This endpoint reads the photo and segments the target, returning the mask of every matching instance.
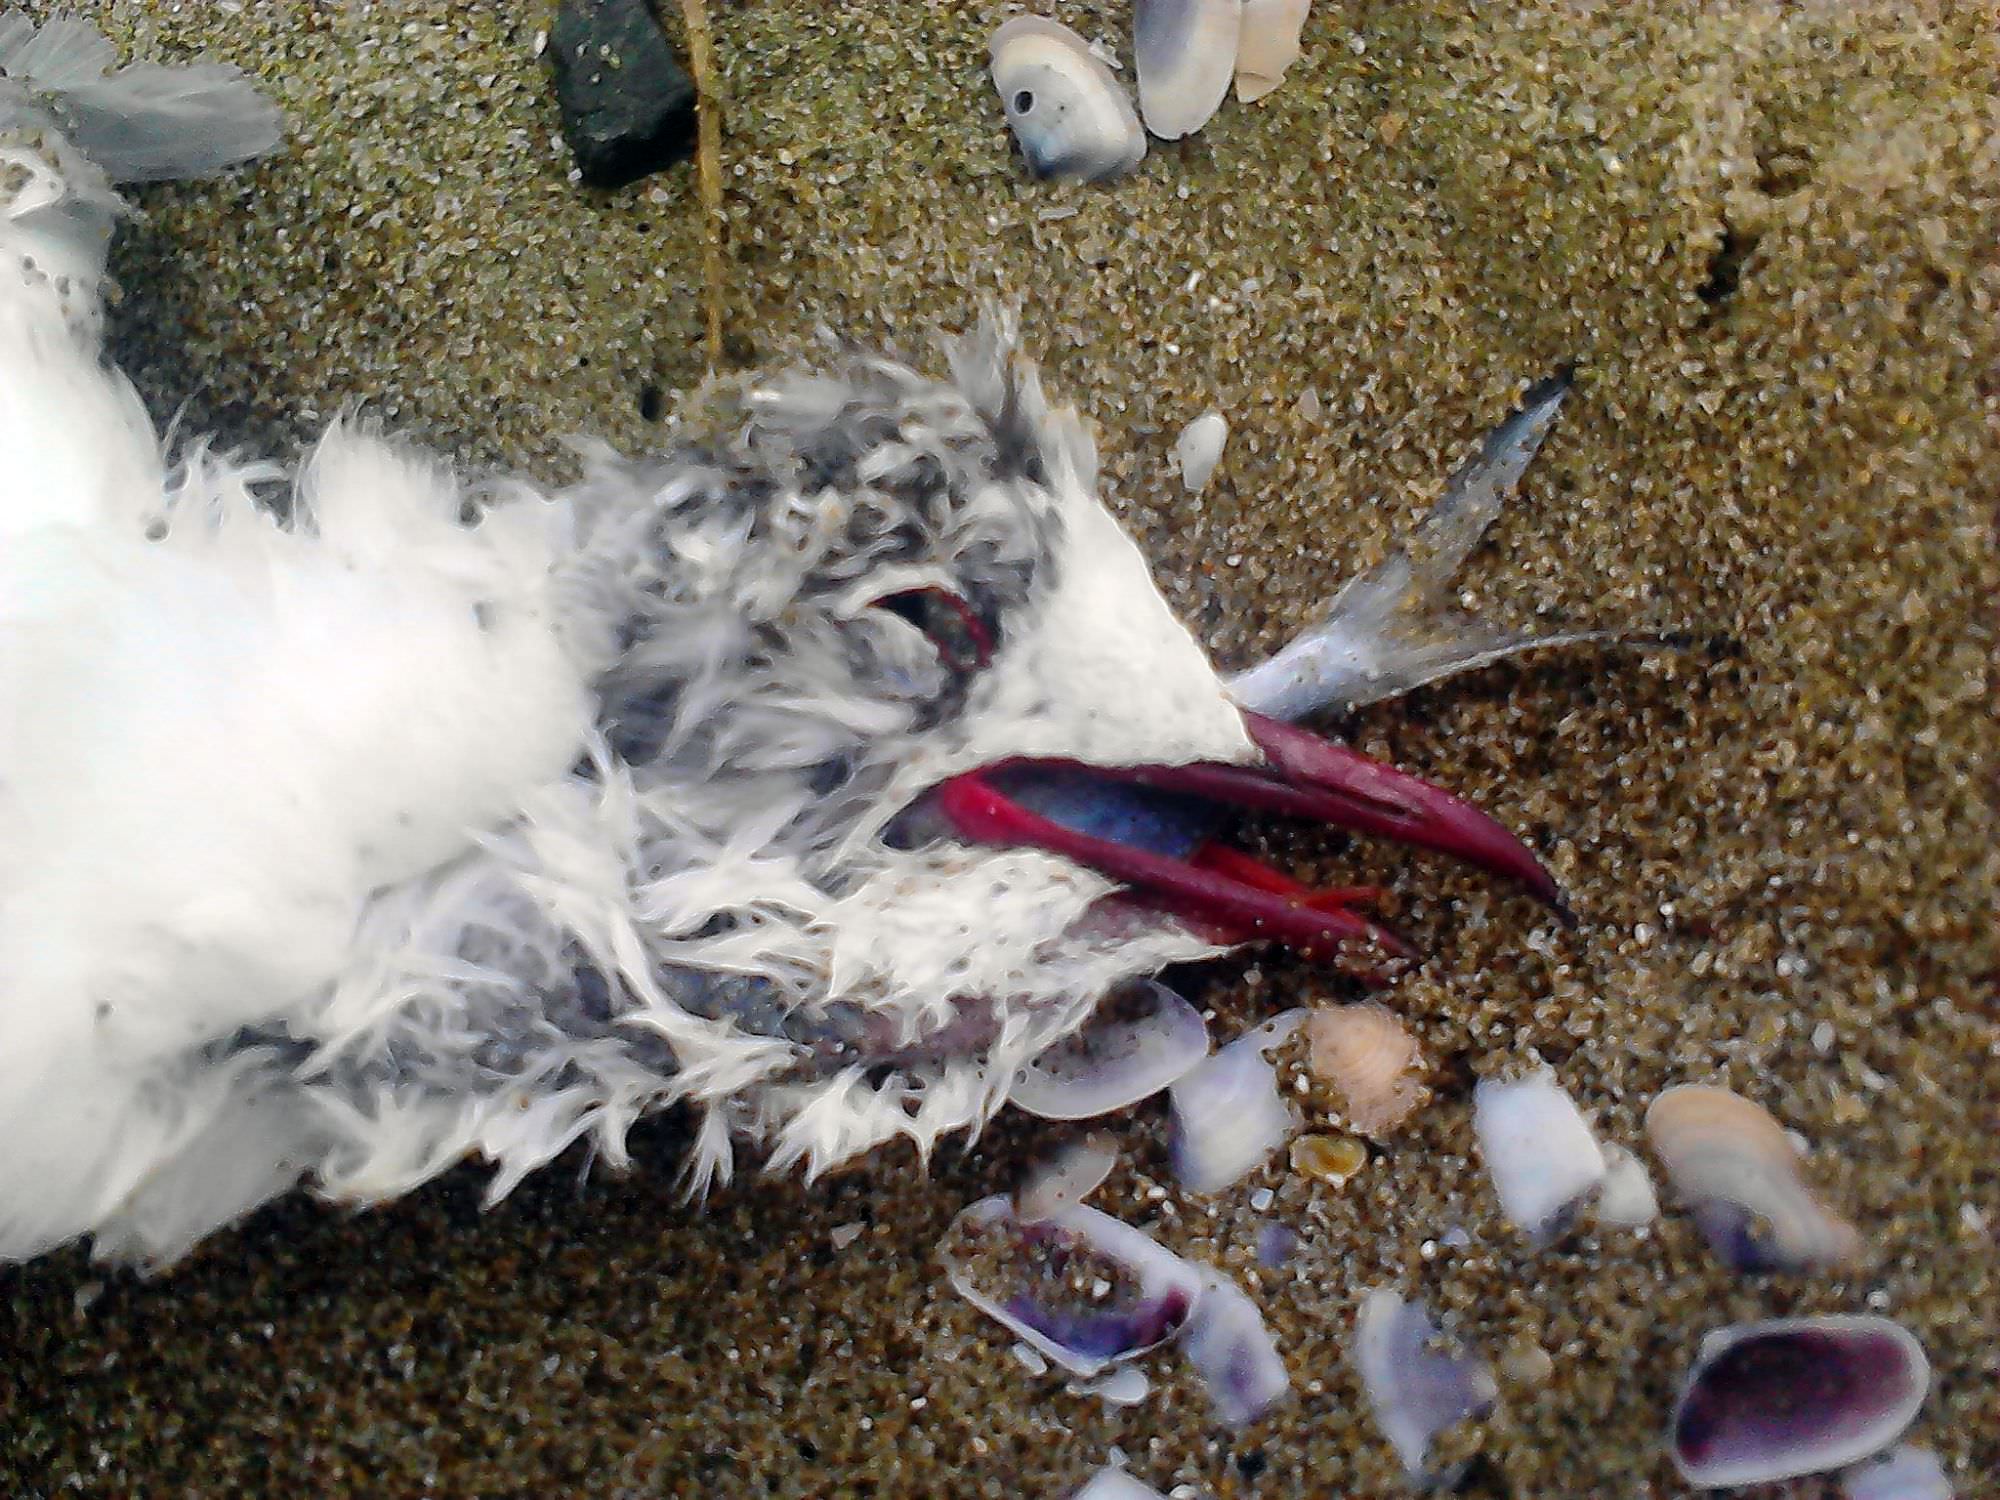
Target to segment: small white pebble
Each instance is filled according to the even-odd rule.
[[[1220,412],[1211,410],[1189,423],[1176,440],[1175,453],[1184,485],[1190,493],[1199,494],[1207,487],[1220,460],[1229,432],[1228,423]]]
[[[853,1243],[864,1231],[865,1227],[862,1223],[853,1222],[837,1226],[830,1231],[829,1238],[834,1250],[843,1250]]]
[[[1821,1020],[1813,1029],[1810,1040],[1814,1050],[1823,1056],[1829,1054],[1833,1048],[1836,1040],[1836,1030],[1831,1021]]]
[[[1274,1201],[1275,1197],[1273,1190],[1268,1187],[1261,1187],[1251,1194],[1250,1203],[1251,1208],[1258,1212],[1268,1211]]]
[[[1018,1342],[1012,1346],[1011,1352],[1017,1360],[1030,1374],[1038,1376],[1045,1374],[1049,1367],[1049,1362],[1044,1354],[1027,1344]]]

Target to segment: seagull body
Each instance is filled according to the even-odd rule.
[[[1445,794],[1257,711],[1365,701],[1442,670],[1401,625],[1361,640],[1337,608],[1342,647],[1231,691],[1156,591],[1140,554],[1096,497],[1094,447],[1075,416],[1050,406],[1002,319],[950,346],[946,380],[862,351],[720,392],[653,458],[592,454],[582,481],[558,493],[482,481],[354,422],[335,425],[294,474],[194,446],[171,460],[128,382],[102,360],[102,274],[123,181],[213,172],[275,145],[277,116],[232,69],[111,68],[110,47],[87,25],[0,18],[0,669],[0,1258],[25,1258],[87,1233],[100,1257],[158,1267],[216,1228],[301,1183],[342,1203],[393,1197],[469,1155],[494,1162],[493,1198],[580,1137],[615,1165],[638,1115],[680,1101],[697,1110],[691,1181],[726,1179],[739,1141],[818,1172],[898,1135],[920,1146],[989,1118],[1021,1065],[1078,1028],[1122,981],[1263,937],[1329,953],[1342,941],[1396,943],[1343,893],[1313,893],[1216,846],[1197,806],[1265,807],[1441,847],[1554,894],[1532,856],[1494,823]],[[1541,418],[1461,493],[1485,492],[1547,429]],[[1371,610],[1413,596],[1408,568],[1369,593]],[[1478,660],[1513,646],[1481,635]]]

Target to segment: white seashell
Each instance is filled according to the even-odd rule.
[[[1482,1080],[1475,1088],[1474,1126],[1487,1169],[1508,1220],[1539,1242],[1546,1242],[1567,1222],[1567,1211],[1598,1186],[1607,1171],[1604,1155],[1578,1108],[1557,1082],[1553,1070],[1545,1067],[1518,1081]]]
[[[1135,0],[1134,48],[1141,114],[1147,130],[1164,139],[1179,139],[1197,130],[1217,111],[1234,76],[1244,0]]]
[[[1096,1134],[1064,1146],[1051,1161],[1036,1169],[1016,1192],[1017,1213],[1024,1222],[1047,1218],[1082,1200],[1104,1182],[1117,1162],[1117,1151],[1106,1136]]]
[[[1074,1495],[1073,1500],[1166,1500],[1160,1492],[1134,1478],[1125,1469],[1112,1465],[1108,1465],[1095,1472],[1089,1481]]]
[[[1199,494],[1206,488],[1220,459],[1229,431],[1227,420],[1218,411],[1210,411],[1188,423],[1177,438],[1174,449],[1184,486],[1190,493]]]
[[[1276,1070],[1266,1055],[1305,1021],[1308,1013],[1302,1009],[1282,1013],[1228,1044],[1176,1082],[1171,1089],[1174,1169],[1183,1185],[1197,1193],[1215,1193],[1241,1179],[1281,1147],[1298,1122],[1293,1109],[1279,1094]]]
[[[1393,1011],[1377,1004],[1365,1003],[1316,1009],[1307,1023],[1310,1071],[1333,1086],[1342,1097],[1347,1125],[1361,1134],[1376,1135],[1396,1126],[1424,1101],[1428,1092],[1416,1077],[1422,1057],[1416,1040]]]
[[[1798,1269],[1851,1263],[1860,1254],[1861,1240],[1855,1228],[1820,1204],[1801,1174],[1800,1154],[1785,1130],[1762,1107],[1724,1088],[1683,1084],[1665,1091],[1654,1100],[1645,1117],[1648,1138],[1678,1192],[1691,1203],[1699,1223],[1718,1255],[1738,1270]]]
[[[1171,1085],[1209,1054],[1209,1039],[1203,1018],[1184,998],[1154,980],[1126,986],[1106,999],[1084,1028],[1042,1052],[1018,1072],[1007,1096],[1013,1105],[1039,1117],[1062,1120],[1089,1118],[1123,1109]]]
[[[1091,181],[1112,177],[1135,166],[1145,155],[1146,138],[1127,95],[1112,74],[1073,30],[1042,17],[1022,16],[1004,23],[989,41],[990,71],[1009,125],[1031,170],[1036,176]]]
[[[1123,1365],[1074,1387],[1081,1394],[1097,1396],[1109,1406],[1120,1407],[1136,1405],[1144,1401],[1151,1392],[1151,1382],[1143,1371],[1132,1365]]]
[[[1312,0],[1243,0],[1238,46],[1234,72],[1235,92],[1239,102],[1250,103],[1274,90],[1301,52],[1300,37]]]
[[[1088,1207],[1073,1205],[1028,1224],[1017,1218],[1008,1197],[1000,1195],[980,1200],[961,1212],[946,1242],[944,1257],[951,1286],[962,1296],[1054,1364],[1073,1375],[1088,1377],[1157,1346],[1181,1331],[1203,1290],[1202,1273],[1145,1233]],[[1057,1309],[1051,1303],[1079,1295],[1066,1276],[1086,1259],[1113,1266],[1131,1284],[1104,1295],[1091,1293],[1085,1306]],[[972,1239],[977,1252],[962,1259],[954,1252],[960,1238]]]
[[[1204,1271],[1202,1295],[1182,1335],[1183,1351],[1202,1379],[1219,1419],[1238,1428],[1262,1416],[1290,1391],[1288,1372],[1257,1306],[1242,1289],[1216,1271]]]
[[[1929,1449],[1904,1444],[1878,1459],[1867,1461],[1842,1475],[1845,1500],[1952,1500],[1953,1488],[1940,1460]]]
[[[1377,1422],[1394,1447],[1411,1481],[1423,1484],[1446,1480],[1429,1469],[1429,1449],[1434,1438],[1452,1425],[1490,1410],[1498,1397],[1498,1385],[1485,1363],[1436,1349],[1437,1333],[1422,1304],[1407,1302],[1394,1291],[1378,1288],[1367,1293],[1358,1312],[1354,1356],[1364,1389]]]
[[[1887,1319],[1869,1316],[1821,1316],[1734,1325],[1705,1337],[1677,1401],[1670,1429],[1670,1451],[1683,1478],[1700,1489],[1768,1483],[1839,1468],[1869,1457],[1895,1441],[1913,1420],[1928,1391],[1929,1363],[1919,1342],[1905,1330]]]
[[[1652,1223],[1658,1214],[1658,1200],[1645,1166],[1634,1153],[1621,1146],[1611,1145],[1603,1147],[1607,1168],[1594,1209],[1597,1222],[1614,1227],[1637,1228]]]

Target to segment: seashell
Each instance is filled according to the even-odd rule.
[[[1073,1496],[1071,1500],[1166,1500],[1157,1490],[1132,1477],[1125,1469],[1114,1465],[1107,1465],[1095,1472],[1087,1483]]]
[[[1204,1271],[1202,1296],[1182,1336],[1183,1352],[1203,1382],[1219,1420],[1238,1428],[1262,1416],[1290,1391],[1289,1377],[1282,1359],[1255,1303],[1235,1284],[1214,1270]]]
[[[1258,1264],[1266,1269],[1277,1270],[1291,1260],[1298,1250],[1300,1236],[1287,1225],[1268,1221],[1258,1229],[1255,1244],[1255,1252]]]
[[[1952,1500],[1953,1490],[1950,1480],[1937,1456],[1927,1449],[1911,1445],[1903,1445],[1877,1459],[1871,1460],[1847,1471],[1842,1477],[1845,1500]]]
[[[1229,90],[1235,69],[1244,0],[1135,0],[1134,45],[1140,112],[1147,130],[1164,139],[1179,139],[1199,129],[1215,113]]]
[[[1367,1396],[1379,1426],[1395,1448],[1409,1478],[1416,1483],[1449,1482],[1450,1476],[1432,1472],[1428,1457],[1433,1439],[1451,1426],[1489,1411],[1498,1397],[1498,1385],[1485,1363],[1436,1348],[1438,1333],[1422,1304],[1407,1302],[1391,1289],[1374,1289],[1364,1297],[1357,1319],[1354,1357]]]
[[[1308,1065],[1313,1075],[1330,1083],[1342,1096],[1347,1124],[1361,1134],[1377,1135],[1397,1125],[1425,1100],[1428,1092],[1414,1076],[1422,1061],[1418,1044],[1399,1018],[1385,1007],[1372,1003],[1317,1009],[1307,1023]]]
[[[1294,1172],[1338,1186],[1349,1180],[1366,1166],[1368,1159],[1367,1148],[1353,1137],[1318,1134],[1300,1136],[1292,1144],[1289,1155]]]
[[[1280,1095],[1276,1071],[1267,1055],[1304,1022],[1308,1013],[1300,1008],[1275,1017],[1232,1041],[1178,1080],[1170,1091],[1173,1132],[1172,1153],[1176,1175],[1192,1192],[1211,1193],[1222,1190],[1251,1172],[1281,1146],[1297,1124],[1293,1109]]]
[[[1599,1223],[1616,1227],[1635,1228],[1650,1224],[1658,1216],[1658,1200],[1645,1166],[1633,1152],[1616,1144],[1603,1147],[1607,1169],[1595,1204],[1595,1217]]]
[[[1858,1258],[1862,1242],[1855,1228],[1820,1204],[1803,1178],[1799,1153],[1786,1131],[1760,1106],[1726,1089],[1685,1084],[1665,1091],[1655,1099],[1645,1115],[1647,1136],[1678,1192],[1691,1203],[1697,1222],[1718,1256],[1737,1271],[1790,1270],[1847,1264]]]
[[[1893,1322],[1872,1316],[1827,1316],[1776,1320],[1732,1326],[1710,1334],[1702,1344],[1676,1404],[1671,1427],[1671,1452],[1683,1479],[1702,1489],[1765,1483],[1834,1469],[1864,1459],[1895,1441],[1915,1417],[1929,1386],[1929,1362],[1915,1338]]]
[[[1219,462],[1229,431],[1227,420],[1221,413],[1212,410],[1188,422],[1177,438],[1174,451],[1184,486],[1190,494],[1200,494],[1205,490]]]
[[[1243,0],[1234,78],[1236,96],[1239,102],[1251,103],[1275,89],[1301,52],[1300,37],[1312,0]]]
[[[1132,1365],[1122,1365],[1073,1388],[1081,1394],[1096,1395],[1109,1406],[1117,1407],[1137,1405],[1145,1400],[1151,1391],[1151,1382],[1143,1371]]]
[[[1092,1209],[1074,1204],[1035,1222],[1020,1221],[1006,1195],[974,1202],[956,1218],[942,1250],[951,1284],[958,1293],[1067,1373],[1087,1377],[1158,1346],[1181,1331],[1204,1287],[1198,1270],[1139,1230]]]
[[[1033,1171],[1015,1195],[1017,1213],[1022,1220],[1030,1222],[1052,1216],[1068,1206],[1081,1202],[1107,1178],[1117,1162],[1117,1150],[1104,1135],[1094,1134],[1085,1139],[1065,1145],[1052,1160]]]
[[[1520,1080],[1482,1080],[1474,1090],[1474,1126],[1488,1171],[1508,1220],[1542,1244],[1567,1225],[1572,1209],[1605,1178],[1605,1156],[1575,1104],[1557,1082],[1553,1070],[1544,1067]]]
[[[1169,1086],[1209,1055],[1209,1036],[1200,1014],[1182,997],[1156,981],[1143,981],[1122,987],[1103,1002],[1085,1027],[1039,1054],[1017,1073],[1008,1095],[1009,1102],[1031,1114],[1060,1121],[1088,1118],[1123,1109]]]
[[[1146,138],[1128,97],[1113,75],[1073,30],[1044,18],[1023,15],[1001,25],[989,41],[990,71],[1010,128],[1032,172],[1039,177],[1098,182],[1134,167],[1145,156]]]

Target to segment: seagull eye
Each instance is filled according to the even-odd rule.
[[[944,665],[955,674],[966,675],[987,666],[992,658],[994,632],[965,598],[941,587],[926,587],[889,594],[874,601],[875,606],[890,611],[919,629],[935,646]]]

